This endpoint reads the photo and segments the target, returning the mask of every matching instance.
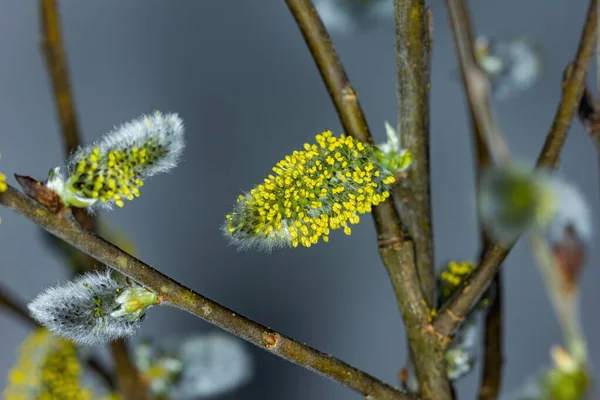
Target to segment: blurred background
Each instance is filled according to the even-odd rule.
[[[235,251],[221,236],[219,228],[239,192],[259,183],[279,159],[326,129],[340,134],[341,127],[309,52],[283,1],[199,0],[143,0],[88,2],[61,0],[61,16],[78,116],[85,141],[90,142],[116,125],[153,110],[178,112],[186,123],[188,144],[181,164],[171,175],[154,177],[143,189],[141,199],[104,215],[114,227],[132,236],[142,260],[206,296],[276,330],[337,357],[394,385],[406,356],[404,332],[392,289],[378,255],[373,224],[365,217],[349,237],[338,231],[327,244],[266,254]],[[0,11],[0,168],[14,186],[13,172],[43,179],[51,167],[62,164],[64,155],[58,122],[40,45],[38,3],[34,1],[4,0]],[[435,29],[431,95],[431,144],[435,253],[437,262],[474,258],[478,250],[469,125],[445,8],[441,0],[431,0]],[[515,154],[534,163],[559,101],[562,71],[575,53],[588,3],[557,0],[471,0],[471,9],[477,33],[498,37],[528,34],[539,43],[545,58],[545,73],[539,84],[509,100],[495,103],[497,118]],[[511,392],[530,374],[549,361],[549,347],[562,339],[526,242],[520,241],[505,264],[505,356],[504,389]],[[378,141],[384,141],[384,120],[396,122],[395,66],[393,16],[333,34],[333,41],[364,108],[372,132]],[[0,281],[27,302],[43,288],[67,277],[67,271],[41,239],[40,230],[29,221],[0,208]],[[358,399],[362,396],[248,344],[255,361],[255,378],[247,385],[219,399]],[[580,187],[595,210],[599,202],[596,150],[579,123],[575,121],[561,158],[561,173]],[[583,316],[594,365],[600,361],[599,291],[598,248],[593,247],[583,278]],[[139,336],[159,337],[214,330],[210,325],[183,312],[159,306],[151,311]],[[0,385],[3,389],[16,349],[30,330],[13,317],[0,311]],[[470,399],[479,382],[479,369],[459,382],[458,391]],[[596,82],[592,71],[588,82]]]

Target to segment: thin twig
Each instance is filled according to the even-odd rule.
[[[415,247],[413,241],[407,241],[403,234],[400,217],[394,205],[394,200],[390,197],[387,201],[374,208],[372,212],[378,236],[380,255],[390,277],[407,332],[410,347],[415,356],[415,364],[424,398],[440,398],[449,392],[449,385],[443,365],[445,365],[438,337],[427,333],[426,329],[429,325],[430,311],[421,288],[415,265]],[[346,133],[361,141],[372,143],[373,141],[356,93],[349,81],[322,22],[310,0],[285,0],[307,44],[331,98]]]
[[[490,287],[495,296],[491,299],[492,303],[487,311],[484,330],[484,342],[483,369],[479,392],[479,400],[494,400],[499,397],[501,389],[504,363],[503,348],[503,317],[502,313],[503,301],[503,286],[502,269],[499,269],[490,286]]]
[[[23,306],[8,293],[8,291],[0,286],[0,308],[4,307],[6,309],[10,311],[24,323],[33,328],[39,327],[39,324],[32,318]],[[89,357],[86,361],[89,367],[102,381],[108,389],[113,390],[115,389],[115,384],[112,376],[98,360],[93,357]]]
[[[372,143],[373,140],[369,132],[368,126],[360,105],[357,95],[348,78],[334,49],[329,36],[322,22],[310,0],[285,0],[299,27],[312,55],[340,119],[345,132],[362,141]]]
[[[0,204],[31,220],[39,226],[102,263],[126,276],[159,295],[162,303],[182,309],[195,315],[210,323],[281,357],[327,377],[372,399],[408,400],[412,397],[341,361],[276,332],[245,317],[199,294],[177,282],[81,226],[74,218],[68,209],[58,214],[52,213],[35,201],[10,186],[7,191],[0,194]]]
[[[563,84],[563,92],[559,106],[537,163],[537,168],[552,168],[556,167],[562,147],[573,118],[577,111],[581,95],[584,89],[585,79],[590,60],[594,51],[595,44],[597,0],[591,0],[586,19],[576,58],[570,69]],[[443,335],[449,335],[458,326],[465,314],[479,298],[497,272],[500,265],[508,254],[512,246],[503,246],[496,244],[489,247],[479,265],[470,278],[457,293],[448,302],[443,308],[434,322],[434,330]]]
[[[599,105],[594,99],[589,89],[586,88],[581,98],[578,111],[580,121],[581,121],[593,142],[596,148],[597,156],[598,171],[600,171],[600,116]]]
[[[148,398],[147,389],[144,384],[131,356],[131,352],[126,339],[121,338],[109,343],[109,347],[112,358],[114,362],[115,373],[120,391],[128,396],[127,399],[136,399],[140,400]]]
[[[64,49],[58,8],[56,0],[40,0],[40,6],[42,46],[45,57],[46,65],[52,85],[65,148],[65,152],[67,156],[77,149],[81,143],[81,136],[70,83],[66,53]],[[132,359],[128,348],[125,343],[114,343],[109,348],[115,364],[120,389],[127,398],[133,400],[147,400],[147,390]],[[95,219],[82,209],[74,209],[73,214],[82,225],[91,230],[95,230]],[[94,260],[84,254],[78,255],[82,262],[80,266],[87,270],[96,268]]]
[[[480,263],[470,277],[450,300],[443,307],[438,316],[434,321],[433,326],[438,333],[445,335],[450,335],[454,330],[464,319],[466,314],[488,287],[491,281],[496,274],[500,265],[504,260],[512,247],[512,245],[505,247],[497,244],[489,247],[486,251]]]
[[[590,61],[594,53],[596,37],[597,19],[597,0],[590,0],[588,11],[584,28],[578,49],[577,55],[563,84],[563,91],[560,103],[554,118],[554,120],[545,142],[537,163],[537,167],[552,168],[558,160],[558,156],[562,147],[574,116],[576,115],[581,97],[585,87],[585,82]]]
[[[40,0],[42,46],[50,79],[51,79],[59,119],[62,129],[65,146],[68,154],[77,149],[80,143],[79,127],[77,117],[75,111],[68,70],[66,56],[63,43],[58,8],[55,0]]]
[[[503,161],[508,158],[508,149],[494,122],[489,101],[489,85],[485,76],[479,67],[476,61],[473,48],[474,38],[473,29],[465,2],[467,0],[446,0],[445,4],[447,9],[459,63],[459,67],[468,102],[473,128],[476,135],[476,140],[485,144],[488,149],[487,156],[490,160]]]
[[[476,162],[475,168],[476,174],[476,185],[478,185],[483,171],[491,165],[492,156],[486,139],[490,137],[484,132],[485,126],[483,122],[486,117],[491,115],[488,91],[483,92],[483,96],[476,96],[468,82],[469,65],[475,68],[476,62],[473,45],[474,41],[474,28],[471,22],[465,0],[447,0],[446,3],[459,62],[459,66],[470,112],[472,139]],[[479,400],[495,400],[499,396],[502,379],[503,355],[502,324],[502,282],[501,271],[500,269],[492,281],[490,289],[496,295],[491,299],[492,303],[486,314],[484,333],[484,340],[483,369],[479,395]],[[480,223],[479,232],[481,250],[480,261],[490,243]]]
[[[397,99],[398,105],[397,115],[398,121],[398,130],[402,145],[413,154],[414,160],[408,172],[408,178],[399,182],[403,195],[400,210],[402,220],[415,243],[416,253],[416,265],[422,288],[429,306],[435,307],[435,291],[436,281],[434,265],[432,220],[431,215],[429,140],[429,65],[431,46],[431,27],[427,24],[425,0],[395,0],[396,38]]]

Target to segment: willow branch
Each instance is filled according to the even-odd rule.
[[[503,317],[502,313],[503,303],[503,284],[502,269],[499,269],[490,286],[491,291],[494,293],[493,301],[486,315],[484,333],[484,344],[483,348],[484,352],[482,377],[479,392],[479,400],[494,400],[498,398],[500,394],[502,382],[504,361],[503,350],[504,346],[503,339]]]
[[[459,62],[459,67],[470,113],[472,139],[476,162],[475,168],[477,186],[479,183],[482,171],[489,167],[492,159],[485,131],[486,127],[483,121],[491,116],[488,90],[484,91],[484,96],[478,96],[472,91],[473,85],[468,84],[470,68],[476,68],[476,59],[474,53],[474,31],[466,4],[466,0],[447,0],[446,4],[450,20],[451,28]],[[501,270],[499,270],[491,283],[490,288],[495,295],[491,300],[493,302],[487,311],[484,330],[483,363],[483,368],[479,394],[479,400],[493,400],[498,398],[502,381],[503,358],[502,321],[502,283]],[[483,258],[486,249],[490,244],[480,223],[479,223],[481,253],[479,260]]]
[[[370,134],[367,123],[358,100],[357,94],[350,83],[332,44],[329,36],[322,22],[310,0],[285,0],[299,27],[312,55],[340,119],[345,132],[362,141],[372,143],[373,139]]]
[[[468,12],[465,4],[465,0],[446,0],[445,4],[447,9],[459,64],[459,68],[464,88],[470,115],[474,142],[478,161],[477,176],[478,181],[481,167],[487,167],[491,160],[491,155],[487,143],[485,119],[490,115],[490,109],[489,98],[486,93],[484,97],[480,99],[473,90],[474,85],[469,84],[469,71],[476,66],[476,61],[473,48],[474,38],[473,29]],[[486,165],[481,165],[482,161]]]
[[[430,28],[424,0],[395,0],[396,34],[396,52],[398,119],[398,129],[403,147],[408,149],[415,157],[408,172],[408,177],[399,183],[403,196],[400,209],[401,218],[415,243],[416,253],[416,265],[421,285],[427,301],[431,308],[435,306],[436,282],[433,253],[433,237],[431,211],[429,141],[429,77],[430,67],[429,63],[431,48]]]
[[[29,314],[19,301],[18,301],[12,296],[6,290],[0,286],[0,308],[4,307],[6,309],[11,312],[16,316],[24,323],[29,326],[35,328],[39,327],[39,325]],[[91,357],[86,360],[88,366],[101,380],[111,390],[115,388],[115,384],[111,375],[98,360],[93,357]]]
[[[60,123],[65,150],[67,156],[77,149],[81,143],[81,137],[70,83],[68,67],[62,36],[58,7],[56,0],[40,0],[40,6],[42,46],[45,57],[46,65],[53,89],[56,107]],[[133,400],[145,400],[147,396],[147,390],[132,359],[126,343],[122,342],[116,342],[109,347],[114,361],[120,389],[127,398]],[[73,213],[80,223],[89,229],[95,229],[95,222],[94,218],[81,209],[74,209]],[[95,268],[94,259],[82,254],[77,256],[82,261],[80,265],[85,269],[90,270]]]
[[[422,395],[426,398],[450,398],[444,396],[449,393],[449,383],[446,377],[442,352],[438,351],[440,347],[438,337],[425,333],[429,323],[430,310],[423,293],[415,266],[415,243],[405,238],[402,229],[400,217],[394,205],[394,200],[390,197],[387,201],[374,208],[372,213],[374,218],[381,257],[391,280],[407,333],[409,344],[414,355],[417,374],[423,390]],[[334,105],[346,133],[361,141],[372,143],[373,141],[356,93],[349,81],[323,24],[310,0],[285,0],[301,32],[315,62]]]
[[[537,163],[538,167],[552,168],[557,163],[559,154],[565,140],[573,119],[577,112],[580,100],[585,87],[585,82],[590,61],[594,52],[595,47],[597,23],[597,0],[591,0],[588,10],[585,25],[579,45],[577,55],[575,59],[571,65],[563,83],[563,94],[552,125],[545,142]]]
[[[407,400],[413,398],[369,375],[339,360],[276,332],[241,315],[199,294],[177,282],[83,227],[77,222],[68,209],[58,214],[52,213],[35,201],[9,186],[8,190],[0,195],[0,204],[31,220],[39,226],[102,263],[126,276],[159,295],[163,303],[182,309],[206,321],[272,353],[331,379],[372,399],[391,400]]]
[[[584,89],[586,73],[594,50],[597,19],[597,0],[591,0],[575,60],[570,66],[563,82],[563,93],[557,111],[537,163],[537,168],[552,168],[556,167],[562,147],[573,118],[577,111],[581,95]],[[465,314],[479,298],[497,272],[500,265],[508,254],[512,246],[502,246],[497,243],[488,248],[477,269],[472,273],[471,277],[443,308],[433,325],[437,332],[444,335],[450,334],[461,322]]]
[[[58,8],[55,0],[40,0],[42,47],[44,53],[49,76],[51,81],[60,123],[62,128],[64,143],[68,154],[77,149],[80,142],[79,126],[75,111],[68,70],[67,62],[62,37]]]
[[[581,98],[578,111],[580,120],[596,146],[598,167],[600,172],[600,114],[598,104],[594,99],[589,89],[586,88]]]

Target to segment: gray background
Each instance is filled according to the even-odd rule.
[[[276,252],[270,255],[235,251],[221,237],[218,229],[237,194],[261,181],[278,159],[327,128],[340,133],[340,124],[305,45],[283,1],[201,0],[158,1],[154,0],[85,2],[63,0],[61,8],[72,80],[83,133],[89,143],[116,124],[156,109],[179,112],[186,122],[188,145],[183,163],[169,176],[156,177],[143,188],[142,198],[106,215],[112,223],[133,236],[143,260],[205,295],[253,319],[329,353],[394,384],[405,359],[404,333],[390,284],[378,257],[372,223],[366,217],[349,238],[337,232],[327,245]],[[63,159],[59,130],[39,45],[37,1],[5,0],[0,3],[0,171],[42,177]],[[432,1],[435,29],[431,103],[433,201],[437,261],[471,258],[477,253],[472,163],[462,88],[455,77],[456,60],[442,1]],[[480,0],[470,2],[478,32],[496,36],[529,33],[540,42],[547,59],[546,75],[538,86],[515,99],[497,105],[497,116],[514,152],[530,162],[536,158],[559,100],[561,75],[577,44],[588,2],[559,0]],[[515,389],[527,375],[549,360],[548,347],[560,341],[560,334],[525,242],[519,244],[506,263],[506,350],[505,389]],[[383,141],[383,120],[396,121],[393,21],[389,19],[372,28],[332,38],[360,98],[375,138]],[[0,209],[0,280],[26,301],[67,274],[41,241],[37,227],[5,209]],[[360,399],[358,394],[253,347],[258,376],[247,386],[224,399]],[[593,206],[598,204],[596,152],[578,122],[574,124],[563,155],[561,172],[580,186]],[[583,280],[584,322],[595,364],[600,359],[598,311],[598,251],[594,247]],[[155,336],[212,330],[207,323],[170,307],[153,309],[140,334]],[[0,313],[0,386],[28,329],[8,315]],[[478,372],[459,382],[459,389],[469,398],[478,381]]]

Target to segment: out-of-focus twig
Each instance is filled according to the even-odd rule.
[[[508,149],[494,122],[489,101],[489,86],[484,74],[479,67],[475,58],[473,46],[474,41],[473,30],[465,0],[445,0],[459,63],[459,67],[470,111],[474,132],[480,142],[484,143],[488,150],[487,156],[496,162],[506,160],[508,156]]]
[[[600,113],[598,104],[595,102],[590,90],[586,88],[581,99],[578,110],[580,119],[585,128],[596,147],[599,172],[600,170]]]
[[[31,327],[39,327],[38,323],[33,319],[22,305],[4,288],[0,285],[0,308],[4,308],[11,312],[21,320],[25,324]],[[112,376],[98,360],[93,357],[89,357],[86,361],[88,366],[109,389],[114,390],[115,384]]]
[[[479,400],[494,400],[498,398],[501,390],[504,361],[503,351],[504,347],[503,334],[503,286],[502,269],[499,269],[490,286],[491,291],[494,293],[490,307],[487,311],[484,330],[483,361],[483,369],[479,392]]]
[[[65,152],[67,156],[77,149],[81,143],[81,136],[71,88],[66,54],[63,43],[57,0],[40,0],[40,8],[42,47],[45,57],[48,73],[51,81],[65,148]],[[110,351],[116,366],[120,389],[128,399],[137,400],[147,400],[147,390],[131,357],[126,344],[117,342],[110,346]],[[92,230],[96,227],[94,218],[81,209],[74,209],[73,213],[79,222],[88,229]],[[96,269],[95,261],[83,253],[77,257],[81,259],[80,265],[86,270]]]
[[[42,48],[45,56],[46,64],[53,89],[59,119],[62,129],[64,142],[67,154],[69,154],[78,148],[80,143],[79,125],[76,114],[72,95],[66,56],[63,43],[58,9],[56,0],[41,0],[40,7]]]
[[[565,239],[557,244],[550,244],[540,235],[536,234],[532,241],[533,254],[545,284],[548,295],[563,333],[565,347],[569,355],[575,360],[583,365],[587,363],[588,353],[586,339],[582,329],[579,301],[579,279],[582,269],[585,251],[576,234],[572,235],[566,232]]]
[[[419,277],[415,265],[415,243],[405,238],[402,230],[400,217],[394,205],[394,200],[390,198],[376,207],[372,211],[378,236],[380,255],[390,277],[403,318],[411,349],[415,356],[415,363],[423,398],[449,398],[449,383],[444,370],[443,352],[439,351],[441,344],[438,336],[426,333],[429,325],[430,310],[421,288]],[[322,22],[310,0],[285,0],[317,65],[319,71],[339,116],[346,133],[361,141],[372,143],[372,138],[355,91],[348,79]]]
[[[556,167],[562,147],[573,118],[577,112],[581,95],[583,93],[586,74],[595,46],[597,15],[597,0],[591,0],[575,61],[570,66],[570,72],[566,74],[563,84],[563,92],[561,100],[537,163],[537,168],[552,168]],[[463,319],[465,314],[479,298],[497,271],[500,264],[508,254],[512,245],[506,246],[495,244],[488,248],[478,267],[473,273],[471,277],[443,308],[434,322],[434,328],[438,333],[447,335],[453,331]]]
[[[484,122],[486,118],[491,118],[489,98],[489,93],[487,89],[478,96],[474,93],[473,86],[468,83],[469,79],[468,73],[477,67],[474,52],[474,28],[471,22],[465,0],[446,0],[453,36],[458,56],[460,70],[470,112],[471,122],[472,141],[476,160],[476,181],[478,186],[482,171],[491,165],[492,157],[488,146],[489,134],[486,134],[485,129],[495,129]],[[495,295],[490,299],[492,303],[486,314],[486,320],[484,329],[483,366],[482,378],[479,393],[479,400],[493,400],[498,398],[500,391],[502,379],[503,355],[502,324],[502,283],[501,270],[499,270],[491,283],[490,288]],[[480,223],[479,229],[480,233],[481,259],[490,243]],[[500,149],[508,154],[507,149]],[[490,133],[494,135],[498,133]]]
[[[562,96],[551,127],[537,162],[538,167],[550,168],[555,166],[561,149],[565,140],[573,118],[578,111],[579,103],[585,87],[585,81],[590,61],[594,52],[595,47],[597,22],[597,0],[590,0],[586,21],[578,49],[577,55],[564,79],[563,86]]]

